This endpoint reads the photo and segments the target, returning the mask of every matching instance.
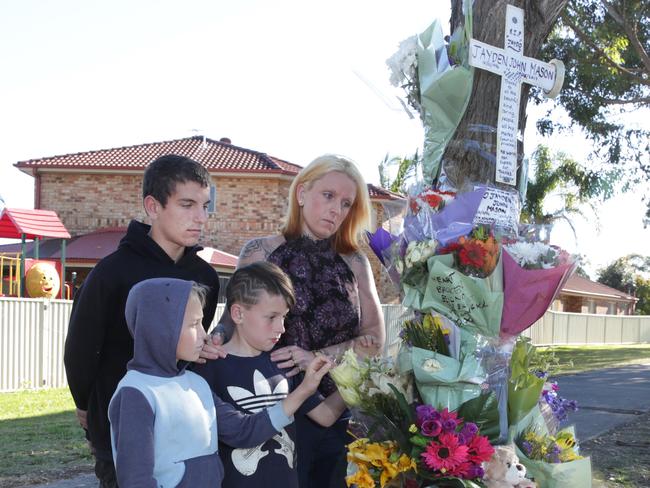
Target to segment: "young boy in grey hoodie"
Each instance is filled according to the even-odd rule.
[[[218,441],[240,448],[253,447],[272,437],[293,421],[293,415],[303,401],[314,393],[321,379],[332,365],[322,357],[311,364],[301,385],[282,402],[253,415],[245,415],[215,396],[203,378],[185,368],[198,358],[207,336],[202,326],[204,288],[190,281],[168,278],[157,278],[140,282],[131,289],[127,300],[125,313],[129,330],[134,339],[134,356],[127,366],[127,373],[119,384],[109,406],[112,446],[119,486],[123,488],[136,487],[220,487],[223,476],[223,466],[218,455]]]

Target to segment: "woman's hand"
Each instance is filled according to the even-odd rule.
[[[306,371],[311,362],[313,361],[316,355],[310,351],[305,350],[296,345],[292,345],[273,350],[270,357],[272,361],[276,362],[278,367],[285,369],[292,368],[285,374],[287,378],[298,374],[302,371]]]
[[[363,357],[367,357],[379,355],[381,353],[380,349],[381,345],[379,339],[372,335],[363,335],[358,337],[353,340],[353,348],[355,353]]]

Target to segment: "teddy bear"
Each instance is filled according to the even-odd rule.
[[[536,488],[537,486],[535,482],[526,479],[526,467],[520,464],[513,445],[494,446],[494,453],[491,460],[484,464],[484,481],[487,488]]]

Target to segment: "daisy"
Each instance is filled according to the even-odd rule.
[[[443,433],[438,438],[439,442],[433,441],[427,445],[425,451],[421,455],[427,467],[435,471],[439,471],[444,474],[452,470],[456,469],[459,465],[468,460],[468,446],[460,444],[456,435],[449,433]]]

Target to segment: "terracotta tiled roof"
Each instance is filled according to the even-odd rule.
[[[605,285],[601,283],[592,281],[574,273],[568,280],[561,291],[566,294],[590,295],[628,301],[637,301],[636,298],[623,292]]]
[[[218,266],[226,268],[230,268],[234,271],[237,265],[238,257],[234,255],[225,252],[211,247],[205,247],[204,249],[198,252],[198,255],[213,266]]]
[[[404,200],[405,198],[404,196],[399,194],[377,186],[368,183],[368,189],[370,198],[374,200]]]
[[[21,161],[14,166],[31,175],[34,169],[91,169],[134,170],[141,171],[152,161],[158,157],[167,154],[176,154],[188,157],[202,164],[211,172],[234,172],[255,173],[259,172],[296,175],[302,168],[286,161],[258,152],[200,136],[194,136],[188,138],[130,146],[83,152]]]
[[[18,209],[5,208],[0,214],[0,237],[7,238],[15,238],[20,239],[24,233],[26,239],[33,239],[37,237],[56,237],[69,239],[70,235],[65,227],[55,212],[50,210]]]

